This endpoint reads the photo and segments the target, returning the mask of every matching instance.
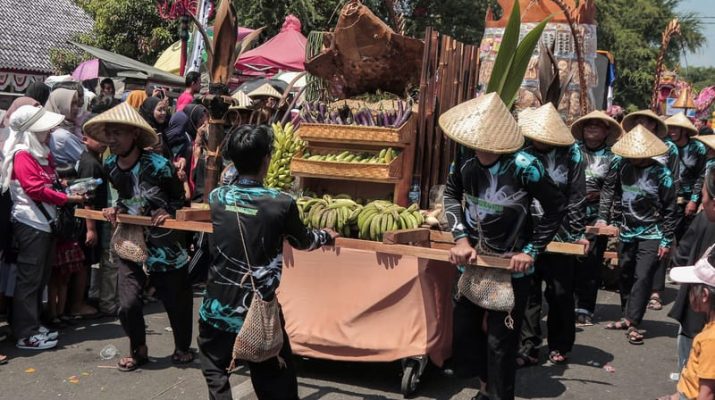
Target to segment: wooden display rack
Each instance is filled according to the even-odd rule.
[[[338,153],[347,150],[361,151],[378,150],[390,147],[400,151],[399,156],[390,164],[366,164],[294,159],[291,165],[291,174],[297,178],[300,188],[314,192],[319,195],[324,193],[333,194],[345,193],[356,199],[381,199],[391,192],[393,202],[402,206],[408,206],[408,194],[412,181],[415,152],[416,115],[412,115],[408,121],[399,128],[318,124],[302,124],[296,133],[308,144],[308,148],[323,151],[332,150]]]

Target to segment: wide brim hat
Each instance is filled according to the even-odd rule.
[[[496,93],[490,93],[462,103],[444,112],[439,118],[439,125],[447,137],[471,149],[497,154],[513,153],[521,149],[524,143],[524,137],[521,133],[518,124],[501,99]]]
[[[687,130],[690,137],[698,135],[698,130],[685,114],[681,112],[672,116],[665,121],[667,127],[677,127]]]
[[[671,269],[670,274],[670,278],[677,283],[704,284],[715,288],[715,267],[712,266],[707,258],[701,258],[694,266],[676,267]]]
[[[650,110],[640,110],[627,115],[622,122],[622,126],[625,131],[628,132],[635,128],[636,124],[635,120],[640,116],[648,117],[654,120],[657,124],[656,131],[651,133],[654,133],[658,138],[663,139],[667,137],[667,127],[664,121],[656,114]]]
[[[240,90],[238,91],[232,95],[232,98],[236,100],[237,104],[233,106],[232,107],[232,108],[239,109],[249,109],[253,102],[253,101],[247,94]]]
[[[576,140],[583,141],[584,128],[587,123],[591,121],[598,120],[607,124],[608,128],[608,136],[605,142],[609,145],[613,145],[621,137],[624,132],[620,124],[614,119],[607,114],[599,110],[595,110],[588,114],[577,119],[571,126],[571,133]]]
[[[639,159],[643,159],[655,157],[665,154],[668,150],[667,146],[664,142],[643,126],[639,124],[630,131],[625,134],[612,146],[611,151],[615,154],[624,158]]]
[[[715,150],[715,135],[700,135],[693,138],[697,140],[698,140],[704,144],[710,149]]]
[[[13,113],[9,120],[9,124],[10,128],[18,132],[31,132],[33,133],[46,132],[60,125],[64,121],[65,116],[61,114],[48,111],[45,107],[26,105],[18,108]]]
[[[159,137],[155,131],[138,112],[128,103],[124,102],[94,117],[84,124],[83,128],[84,134],[89,136],[102,143],[106,143],[106,129],[107,125],[122,125],[128,127],[139,128],[141,133],[137,141],[137,146],[141,148],[154,147],[159,141]]]
[[[524,109],[518,116],[518,125],[523,136],[537,142],[560,147],[569,146],[574,144],[575,140],[570,131],[554,106],[550,102],[540,107]]]
[[[274,88],[274,87],[267,83],[262,85],[249,93],[248,97],[252,98],[257,97],[273,97],[277,99],[281,99],[283,95]]]

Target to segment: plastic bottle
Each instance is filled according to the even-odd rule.
[[[118,350],[114,345],[110,344],[109,344],[102,349],[99,354],[101,359],[105,360],[109,360],[113,358],[118,354]]]
[[[408,199],[411,205],[412,204],[418,204],[419,206],[421,199],[421,191],[418,178],[414,178],[408,194]]]
[[[83,195],[93,191],[97,189],[104,181],[100,178],[92,178],[84,180],[76,181],[66,189],[67,194],[74,195]]]

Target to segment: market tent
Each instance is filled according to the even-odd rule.
[[[179,69],[181,54],[181,41],[177,41],[168,47],[159,57],[153,66],[168,73],[179,74]],[[246,36],[255,30],[239,26],[238,31],[237,41],[243,40]],[[210,38],[213,38],[213,28],[209,27],[207,33]],[[205,63],[207,59],[207,54],[205,49],[201,57]],[[187,46],[190,50],[193,45],[190,39]]]
[[[301,34],[301,23],[299,19],[292,15],[286,17],[281,30],[277,35],[260,46],[248,51],[239,57],[235,64],[236,70],[245,75],[261,76],[268,75],[273,75],[281,71],[304,71],[306,37]]]
[[[95,57],[101,61],[100,63],[109,76],[115,76],[120,72],[137,72],[140,76],[145,76],[148,81],[159,83],[170,86],[180,87],[184,87],[184,78],[177,75],[171,74],[154,67],[132,59],[128,57],[95,47],[71,41],[69,42]]]

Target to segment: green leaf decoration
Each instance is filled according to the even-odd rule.
[[[504,86],[518,45],[520,32],[520,6],[518,0],[514,0],[514,7],[504,32],[497,56],[493,67],[491,76],[488,84],[486,93],[496,92],[501,94],[502,90]]]

